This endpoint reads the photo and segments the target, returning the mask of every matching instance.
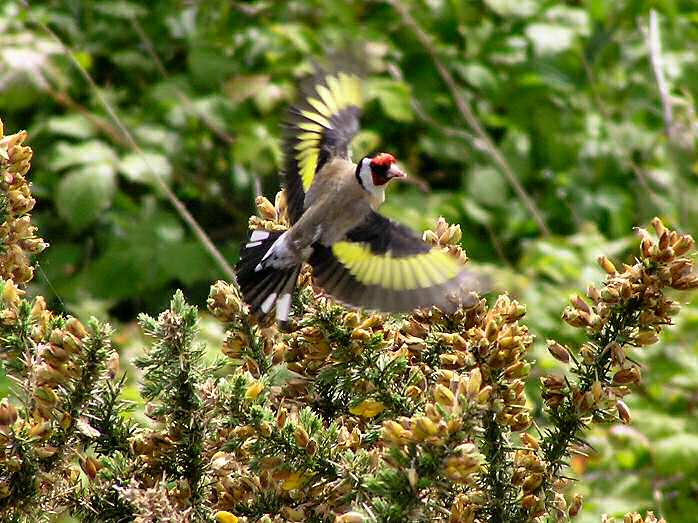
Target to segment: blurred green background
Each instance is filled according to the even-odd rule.
[[[53,308],[84,317],[95,314],[120,325],[117,341],[126,350],[139,350],[133,320],[138,312],[156,313],[165,307],[175,288],[182,288],[190,301],[203,306],[211,282],[224,276],[158,188],[151,169],[178,195],[232,265],[258,190],[272,199],[277,190],[281,163],[280,124],[300,78],[313,60],[337,49],[361,48],[368,64],[367,91],[369,98],[354,156],[377,150],[392,151],[417,183],[391,188],[384,212],[419,230],[431,226],[440,214],[463,227],[463,245],[475,264],[491,268],[500,291],[507,290],[528,305],[528,324],[537,336],[534,372],[544,373],[556,364],[544,349],[547,336],[574,342],[577,335],[558,319],[569,294],[603,278],[594,261],[602,252],[620,261],[632,259],[633,227],[646,225],[655,214],[686,232],[697,234],[698,203],[695,98],[698,94],[698,4],[693,0],[582,0],[566,2],[527,0],[413,0],[401,2],[433,40],[435,52],[454,78],[458,94],[465,99],[535,205],[551,234],[545,234],[458,110],[429,53],[390,3],[358,1],[150,2],[72,0],[24,3],[6,0],[0,6],[0,115],[9,133],[26,127],[34,153],[31,177],[38,202],[33,217],[51,248],[39,258],[40,269],[30,292],[45,295]],[[579,522],[599,521],[600,514],[653,509],[675,523],[695,521],[698,510],[698,305],[687,305],[661,345],[636,356],[645,366],[645,384],[632,399],[633,425],[595,429],[590,438],[598,454],[572,463],[587,501]],[[656,11],[671,112],[671,133],[667,132],[649,46],[650,9]],[[101,101],[108,101],[143,152],[136,151]],[[87,72],[97,87],[91,86],[72,59]]]

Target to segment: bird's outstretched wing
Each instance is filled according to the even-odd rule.
[[[346,72],[328,73],[318,71],[302,90],[301,100],[291,108],[289,121],[286,125],[285,148],[284,184],[286,188],[290,222],[295,223],[304,211],[305,194],[312,185],[315,175],[328,160],[337,157],[349,159],[349,144],[359,128],[359,117],[363,103],[361,82],[358,76]]]
[[[330,246],[316,245],[309,262],[312,266],[316,283],[326,292],[344,304],[389,312],[408,312],[414,309],[435,305],[447,311],[455,310],[459,302],[468,305],[475,302],[469,291],[478,290],[478,278],[470,271],[466,270],[461,261],[441,248],[429,246],[411,230],[376,213],[372,213],[365,222],[348,233],[346,239]]]

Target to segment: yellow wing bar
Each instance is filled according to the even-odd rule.
[[[297,138],[297,142],[294,147],[304,190],[308,190],[312,184],[317,167],[323,135],[329,130],[333,130],[332,117],[348,107],[353,106],[361,108],[363,104],[360,79],[356,76],[341,72],[336,75],[329,75],[324,78],[324,83],[320,82],[314,88],[316,96],[310,96],[306,98],[309,108],[300,112],[304,120],[297,126],[304,131]]]
[[[446,252],[437,248],[433,248],[428,252],[402,257],[393,257],[390,253],[382,254],[373,254],[367,245],[353,242],[338,242],[332,246],[332,252],[339,262],[346,266],[350,273],[361,283],[365,285],[375,285],[394,290],[410,290],[429,287],[443,284],[457,276],[463,268],[457,260]]]

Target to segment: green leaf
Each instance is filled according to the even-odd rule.
[[[192,76],[192,80],[202,87],[209,88],[218,87],[221,82],[233,71],[233,62],[218,48],[214,46],[200,46],[189,49],[188,60],[188,64],[190,72]]]
[[[495,207],[500,207],[507,204],[506,194],[508,193],[508,185],[502,174],[496,169],[492,167],[475,165],[469,174],[467,193],[476,201],[484,206]]]
[[[58,213],[76,231],[83,230],[94,222],[102,212],[110,207],[115,188],[115,174],[113,168],[106,164],[98,164],[94,166],[85,166],[69,173],[61,179],[58,185],[55,199]]]
[[[73,166],[103,164],[109,165],[110,167],[116,165],[118,158],[113,149],[105,143],[99,140],[90,140],[77,144],[73,144],[66,142],[60,142],[55,146],[54,157],[52,163],[52,168],[59,170]]]
[[[142,125],[134,129],[134,134],[137,140],[141,145],[146,144],[153,147],[159,148],[169,154],[174,154],[178,147],[179,135],[163,126],[155,125]]]
[[[482,207],[475,201],[471,198],[465,196],[463,199],[463,210],[468,217],[476,223],[488,226],[493,222],[494,218],[490,212]]]
[[[569,49],[572,45],[575,34],[573,30],[567,27],[561,25],[545,23],[536,23],[528,26],[526,30],[526,34],[533,44],[534,51],[539,55],[555,54]]]
[[[239,75],[232,78],[225,83],[224,91],[232,103],[236,105],[254,96],[266,86],[270,80],[270,76],[263,74],[258,74],[254,75]]]
[[[413,114],[411,104],[411,90],[408,84],[400,81],[380,78],[368,80],[368,89],[369,98],[377,98],[381,107],[388,117],[398,121],[409,122],[413,120]]]
[[[256,123],[246,129],[238,135],[233,146],[233,153],[236,163],[240,163],[252,165],[259,170],[261,163],[265,163],[270,160],[277,166],[281,160],[281,152],[277,142],[273,139],[269,130],[266,126],[260,123]]]
[[[352,139],[351,146],[353,157],[360,158],[376,150],[379,146],[381,142],[381,138],[379,134],[370,130],[362,130],[357,133],[357,135]]]
[[[304,53],[312,53],[309,43],[312,33],[309,28],[304,27],[299,24],[277,24],[270,27],[272,32],[287,39],[295,48]]]
[[[137,214],[128,214],[115,211],[112,215],[120,234],[111,237],[102,255],[90,264],[84,273],[85,284],[97,298],[124,299],[156,290],[171,278],[162,269],[165,258],[172,255],[166,248],[168,244],[182,241],[184,233],[182,225],[172,212],[160,210],[155,199],[150,197],[144,200],[140,210]]]
[[[496,77],[490,69],[478,63],[468,63],[466,64],[457,64],[456,69],[462,78],[480,90],[492,92],[497,90],[498,84]]]
[[[143,17],[148,14],[148,10],[140,4],[123,0],[116,0],[118,1],[99,2],[95,3],[94,8],[97,11],[109,16],[130,20],[130,19]]]
[[[52,133],[85,140],[93,136],[95,132],[93,125],[83,116],[79,114],[68,114],[66,115],[50,117],[46,122],[48,131]]]
[[[655,446],[655,460],[657,472],[668,475],[673,474],[680,470],[687,472],[694,470],[698,470],[698,435],[682,433],[678,433],[659,441]]]
[[[142,154],[138,153],[130,153],[123,157],[119,165],[119,172],[132,182],[157,186],[155,179],[156,176],[162,179],[165,183],[169,183],[172,173],[172,167],[167,157],[159,153],[146,151]]]
[[[217,267],[212,264],[211,257],[197,240],[166,242],[159,246],[157,252],[162,272],[173,279],[177,279],[185,285],[191,285],[197,282],[212,278],[218,275],[216,271]]]
[[[538,7],[537,3],[533,0],[485,0],[485,4],[497,14],[503,17],[527,17],[533,15],[536,11]]]

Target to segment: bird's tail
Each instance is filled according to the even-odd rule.
[[[242,292],[244,300],[250,307],[251,313],[258,321],[263,322],[268,318],[276,305],[276,318],[280,326],[284,329],[288,326],[288,320],[292,296],[301,267],[301,265],[280,268],[271,266],[262,266],[261,262],[277,240],[284,233],[264,230],[256,230],[251,233],[249,240],[243,247],[240,254],[240,260],[236,267],[237,282]]]

